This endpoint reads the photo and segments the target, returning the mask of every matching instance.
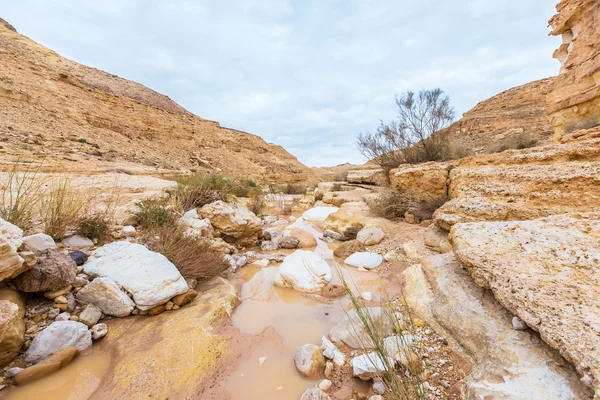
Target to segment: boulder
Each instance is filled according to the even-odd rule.
[[[284,249],[294,249],[298,248],[300,241],[297,237],[289,235],[286,235],[279,239],[278,244],[279,244],[279,248]]]
[[[65,256],[56,249],[49,249],[37,254],[37,261],[35,265],[25,272],[21,274],[13,280],[15,287],[24,292],[44,292],[57,290],[71,284],[74,280],[76,276],[76,264],[69,256]]]
[[[23,385],[40,379],[56,371],[70,363],[73,359],[79,355],[79,350],[75,347],[68,347],[54,353],[48,358],[42,361],[37,364],[24,369],[17,373],[14,379],[15,385]]]
[[[452,251],[452,247],[448,239],[448,232],[442,229],[437,226],[432,224],[428,226],[425,232],[424,241],[425,245],[433,250],[443,254]]]
[[[13,224],[0,218],[0,239],[2,239],[8,243],[13,251],[17,251],[21,246],[23,242],[23,232],[20,228]]]
[[[368,212],[368,206],[363,202],[344,203],[337,212],[331,214],[325,219],[324,230],[334,232],[340,235],[340,240],[350,240],[355,239],[357,234],[364,226],[364,220]]]
[[[307,293],[314,293],[319,291],[326,286],[328,282],[332,279],[332,272],[328,263],[321,257],[311,252],[304,250],[297,250],[290,255],[286,256],[283,262],[280,266],[274,280],[275,285],[283,287],[291,287],[296,290]]]
[[[89,275],[109,278],[132,295],[134,301],[139,309],[146,310],[166,302],[174,296],[187,292],[188,287],[186,282],[177,269],[165,256],[149,250],[141,245],[123,241],[121,242],[114,242],[96,249],[84,266],[84,272]]]
[[[370,380],[383,374],[388,368],[390,369],[394,367],[394,362],[391,358],[386,362],[379,354],[375,352],[364,354],[353,358],[350,362],[351,366],[352,366],[353,376],[365,381]]]
[[[53,238],[45,233],[39,233],[23,237],[23,244],[31,251],[35,253],[40,253],[50,249],[56,249],[57,247]]]
[[[380,228],[365,228],[358,232],[356,239],[361,243],[367,246],[374,245],[380,243],[384,238],[384,231]]]
[[[330,338],[334,343],[343,344],[356,349],[368,349],[373,347],[373,343],[366,330],[356,309],[350,309],[344,317],[330,332]],[[381,335],[389,336],[394,333],[394,327],[393,325],[394,317],[389,316],[386,309],[379,307],[365,307],[360,310],[369,316],[381,330]]]
[[[24,340],[25,324],[24,318],[25,310],[25,305],[23,297],[17,292],[9,288],[0,288],[0,369],[6,365],[16,357]]]
[[[104,314],[119,317],[129,316],[135,307],[135,303],[124,293],[114,281],[109,278],[103,277],[98,277],[78,291],[76,295],[77,299],[83,302],[93,304],[99,307]]]
[[[302,395],[300,399],[301,400],[331,400],[330,396],[322,390],[319,388],[314,387],[316,388],[311,388],[305,391]]]
[[[89,327],[96,325],[102,316],[102,310],[97,306],[93,304],[88,304],[83,311],[79,314],[78,319],[79,317],[79,322],[83,323]]]
[[[338,207],[313,207],[303,213],[302,218],[307,221],[324,221],[329,215],[338,211]]]
[[[284,233],[289,231],[289,235],[298,238],[299,242],[297,248],[302,249],[313,248],[317,246],[317,242],[315,237],[309,232],[303,229],[292,227],[285,230]]]
[[[378,168],[373,169],[353,170],[349,171],[346,179],[348,183],[367,184],[379,186],[389,186],[389,175],[384,169]]]
[[[77,348],[77,350],[82,351],[91,346],[92,342],[91,334],[88,330],[88,327],[82,323],[73,321],[58,321],[51,324],[37,335],[33,340],[25,355],[25,361],[36,363],[47,358],[51,355],[61,350],[71,347]]]
[[[357,240],[350,240],[340,244],[334,251],[334,256],[340,258],[345,259],[351,255],[358,252],[362,252],[366,250],[366,246]]]
[[[447,184],[449,171],[455,166],[451,163],[429,162],[415,165],[411,164],[404,164],[390,171],[390,186],[401,192],[405,193],[415,200],[431,203],[442,203],[446,201],[447,197]]]
[[[95,245],[89,238],[78,235],[75,235],[64,239],[63,238],[62,242],[65,246],[72,249],[81,250],[85,250],[89,249]]]
[[[383,257],[376,253],[366,252],[359,252],[353,254],[345,259],[344,263],[347,265],[359,268],[363,268],[369,270],[378,267],[383,261]]]
[[[260,234],[261,228],[261,220],[253,213],[246,208],[240,205],[232,204],[221,201],[216,201],[201,208],[199,212],[202,218],[208,218],[213,226],[215,233],[226,241],[243,245],[252,245],[256,243]]]
[[[19,255],[8,240],[0,235],[0,281],[12,278],[20,274],[30,268],[29,265],[24,263],[24,259]]]
[[[582,399],[590,397],[590,392],[580,381],[574,369],[564,359],[530,331],[519,331],[512,329],[512,316],[494,297],[491,292],[478,286],[456,260],[452,253],[424,258],[421,263],[410,266],[401,274],[402,290],[414,316],[424,319],[440,336],[445,338],[465,361],[470,360],[470,372],[464,379],[463,398],[523,399]]]
[[[325,368],[325,359],[319,347],[312,344],[306,344],[297,349],[294,360],[296,368],[301,375],[311,378],[316,378],[322,376]]]
[[[94,325],[91,329],[92,339],[94,340],[98,340],[102,338],[107,335],[108,331],[108,326],[103,323],[102,323]]]
[[[185,234],[191,235],[195,237],[212,237],[214,230],[213,226],[208,218],[201,219],[196,209],[192,209],[184,214],[180,221],[184,225],[188,227]]]
[[[362,201],[365,196],[370,194],[373,192],[367,189],[361,188],[354,188],[356,189],[333,192],[329,192],[324,194],[322,199],[323,203],[324,203],[339,207],[343,204],[353,202],[358,202]]]
[[[499,302],[533,329],[539,332],[542,339],[574,364],[587,383],[600,393],[600,321],[600,271],[598,267],[600,262],[600,213],[572,213],[528,221],[466,223],[455,225],[450,234],[456,256],[466,267],[477,284],[492,291]]]

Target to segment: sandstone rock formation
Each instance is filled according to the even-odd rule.
[[[458,154],[450,154],[456,156],[463,156],[469,153],[489,153],[504,149],[517,148],[550,138],[553,132],[548,116],[546,100],[548,93],[552,90],[555,78],[547,78],[512,88],[479,103],[475,107],[464,114],[460,120],[444,130],[439,132]]]
[[[600,3],[595,0],[562,0],[556,7],[558,12],[549,22],[552,29],[551,35],[562,35],[562,43],[553,56],[561,62],[560,75],[556,78],[554,87],[548,96],[548,106],[555,132],[555,138],[559,138],[578,129],[588,129],[600,125]]]
[[[353,170],[349,171],[346,179],[348,183],[370,184],[380,186],[389,186],[389,177],[388,173],[384,170],[380,168],[374,169],[365,169]]]
[[[232,204],[221,201],[217,201],[210,204],[205,205],[199,210],[199,214],[204,218],[209,219],[214,229],[216,235],[224,239],[225,241],[248,245],[254,245],[259,238],[261,227],[261,220],[253,213],[246,208],[236,204]]]
[[[331,232],[336,236],[333,238],[340,240],[350,240],[355,239],[359,231],[364,228],[364,223],[365,217],[368,213],[368,206],[363,202],[352,202],[343,204],[338,211],[332,213],[326,218],[324,226],[325,234],[328,234],[327,231]]]
[[[406,164],[390,171],[390,185],[394,188],[400,191],[408,194],[417,201],[425,201],[435,203],[442,203],[446,200],[448,187],[447,183],[449,171],[455,166],[451,163],[428,162],[428,163],[414,165]]]
[[[0,136],[3,142],[3,150],[0,162],[11,162],[18,158],[45,158],[44,169],[59,171],[107,171],[119,168],[150,175],[160,174],[160,170],[189,169],[220,171],[229,176],[276,182],[296,182],[314,178],[314,173],[281,147],[267,143],[259,137],[240,131],[221,127],[218,122],[202,119],[190,113],[167,97],[137,83],[71,61],[19,34],[7,24],[0,24],[0,51],[2,55],[3,77],[0,83]]]
[[[25,324],[24,320],[25,308],[24,298],[17,292],[8,288],[0,288],[0,368],[9,363],[18,353],[21,346],[24,340]]]
[[[450,236],[457,257],[469,270],[474,280],[482,287],[490,288],[499,302],[540,334],[541,338],[575,365],[586,383],[600,393],[600,280],[598,245],[600,241],[600,213],[574,213],[530,221],[488,222],[458,224],[453,227]]]
[[[506,400],[513,399],[531,400],[589,398],[591,393],[580,381],[573,368],[564,359],[530,331],[514,330],[511,323],[512,315],[498,303],[490,292],[479,287],[457,261],[452,253],[424,258],[423,264],[416,264],[403,271],[404,293],[408,303],[415,313],[446,338],[454,349],[463,352],[471,361],[472,369],[464,381],[463,398],[490,398]]]
[[[600,129],[586,131],[576,131],[561,142],[533,148],[467,158],[460,161],[457,167],[450,171],[449,201],[434,213],[434,220],[437,225],[447,230],[457,222],[515,220],[525,220],[574,211],[587,211],[597,209],[600,205]]]

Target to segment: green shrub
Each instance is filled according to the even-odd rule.
[[[140,211],[138,214],[139,221],[139,225],[144,228],[149,228],[164,227],[169,225],[173,225],[175,221],[173,216],[171,212],[163,206],[158,204],[140,204]]]
[[[91,216],[83,219],[79,224],[77,233],[82,236],[92,239],[96,239],[101,240],[107,238],[109,235],[109,229],[110,227],[107,219],[99,215],[95,216]]]

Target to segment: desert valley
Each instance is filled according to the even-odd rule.
[[[512,88],[480,102],[455,121],[449,112],[445,126],[433,124],[430,134],[411,141],[405,136],[414,115],[358,139],[370,161],[310,169],[285,149],[257,136],[196,116],[166,96],[143,85],[70,60],[19,33],[19,27],[0,20],[0,399],[231,399],[371,400],[454,399],[600,399],[600,0],[561,0],[549,22],[550,34],[562,40],[554,54],[559,74]],[[415,112],[415,101],[444,107],[442,94],[425,91],[397,99],[399,109]],[[389,147],[390,135],[399,135],[406,145]]]

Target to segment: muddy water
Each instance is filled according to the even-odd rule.
[[[232,317],[233,324],[242,332],[250,334],[259,334],[269,327],[274,328],[281,340],[281,346],[265,345],[253,349],[251,354],[242,361],[227,379],[226,386],[232,400],[289,399],[299,398],[304,391],[320,382],[302,377],[295,368],[293,361],[297,348],[306,343],[319,344],[322,336],[327,334],[344,316],[343,303],[335,300],[332,304],[324,304],[311,299],[292,289],[274,287],[273,280],[278,267],[259,267],[247,266],[242,269],[239,276],[247,282],[242,286],[241,297],[242,302]],[[353,268],[341,267],[340,271],[349,283],[359,291],[372,291],[375,298],[380,285],[377,274],[370,272],[360,272]],[[300,218],[291,226],[311,232],[317,239],[318,244],[314,251],[332,264],[336,265],[332,249],[324,242],[319,240],[320,232]],[[335,271],[332,283],[339,283],[340,279]]]

